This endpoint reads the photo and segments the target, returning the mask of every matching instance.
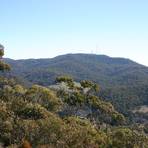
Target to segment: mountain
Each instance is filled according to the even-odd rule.
[[[102,86],[107,83],[107,85],[117,84],[121,82],[123,83],[122,79],[124,79],[124,84],[130,83],[129,82],[140,78],[148,74],[148,68],[138,64],[128,59],[116,58],[112,58],[104,55],[80,54],[68,54],[66,55],[60,56],[50,59],[38,59],[20,60],[16,60],[6,59],[4,60],[12,66],[12,73],[19,75],[34,83],[43,83],[44,85],[48,85],[52,83],[53,83],[52,76],[56,76],[64,74],[71,75],[77,80],[81,80],[82,78],[86,79],[90,79],[95,81],[97,82]],[[34,76],[35,73],[35,78]],[[41,79],[43,78],[44,80]]]
[[[94,81],[99,84],[101,89],[99,95],[107,100],[112,102],[115,105],[116,109],[125,114],[126,114],[133,109],[138,106],[143,105],[148,105],[148,67],[139,64],[135,62],[128,59],[120,58],[114,58],[103,55],[85,54],[69,54],[65,55],[59,56],[49,59],[38,59],[18,60],[6,59],[4,60],[12,66],[12,70],[11,74],[16,76],[28,82],[42,85],[47,86],[54,83],[55,77],[62,75],[69,75],[73,77],[77,81],[86,79]]]

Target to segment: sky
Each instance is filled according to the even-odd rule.
[[[49,58],[68,53],[83,53],[104,54],[113,57],[120,57],[129,58],[140,63],[148,66],[148,0],[0,0],[0,43],[5,46],[5,57],[16,59],[41,58]]]

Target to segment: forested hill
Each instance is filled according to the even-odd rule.
[[[84,54],[68,54],[49,59],[39,59],[17,60],[6,59],[4,60],[12,66],[12,73],[32,83],[35,83],[47,86],[53,83],[56,77],[60,75],[70,75],[77,81],[86,79],[95,81],[100,85],[102,89],[100,95],[109,100],[115,105],[117,109],[123,112],[127,112],[127,110],[131,108],[136,106],[148,104],[148,68],[135,62],[128,59],[120,58],[112,58],[104,55]]]
[[[54,78],[58,75],[64,74],[73,76],[76,80],[89,79],[93,80],[99,83],[102,87],[107,85],[108,86],[114,84],[119,84],[125,85],[132,82],[137,81],[142,82],[144,79],[144,81],[148,80],[148,68],[138,64],[128,59],[118,58],[112,58],[104,55],[82,54],[68,54],[49,59],[35,59],[21,60],[17,60],[5,59],[11,66],[12,64],[12,72],[23,77],[31,82],[40,83],[44,85],[48,85],[52,83],[54,79],[51,78],[54,77]]]

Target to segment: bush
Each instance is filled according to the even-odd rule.
[[[36,85],[32,86],[26,93],[26,96],[24,97],[28,100],[27,101],[34,103],[37,103],[41,105],[47,109],[49,111],[58,112],[61,107],[62,103],[60,99],[58,98],[57,97],[55,93],[49,89],[47,89],[47,88]]]
[[[30,104],[32,103],[28,104],[25,106],[23,106],[20,110],[19,109],[17,113],[19,117],[21,117],[23,119],[34,119],[34,120],[47,118],[48,116],[48,111],[44,108],[42,107],[38,104]]]
[[[62,77],[57,77],[56,80],[56,82],[60,83],[63,82],[67,83],[67,85],[71,88],[75,87],[74,86],[74,82],[72,78],[68,76],[60,76]]]

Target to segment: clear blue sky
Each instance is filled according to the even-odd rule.
[[[0,0],[0,41],[6,48],[6,57],[17,59],[26,58],[48,58],[67,53],[91,53],[91,51],[98,54],[106,54],[115,57],[124,57],[132,59],[143,64],[148,65],[148,0]],[[97,45],[97,51],[95,50]]]

